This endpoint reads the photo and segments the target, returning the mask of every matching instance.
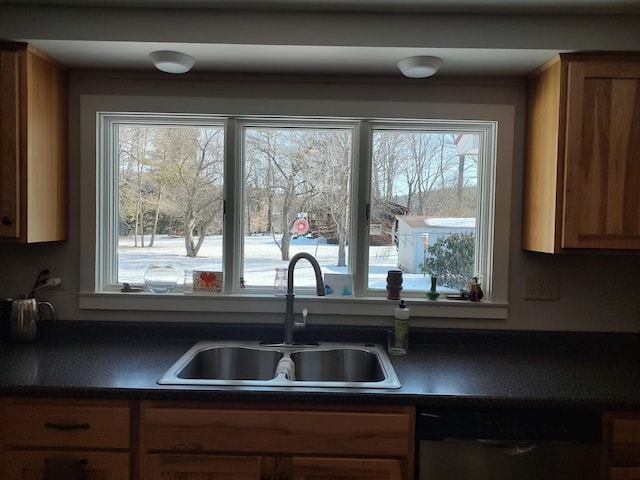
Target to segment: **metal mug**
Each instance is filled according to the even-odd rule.
[[[55,311],[51,303],[39,301],[33,298],[19,299],[13,300],[10,324],[10,331],[11,339],[18,342],[28,342],[34,340],[38,335],[42,328],[40,310],[44,306],[49,312],[51,317],[51,321],[55,321]]]

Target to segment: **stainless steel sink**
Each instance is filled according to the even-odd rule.
[[[325,349],[297,351],[291,354],[291,358],[294,362],[296,379],[301,381],[334,382],[382,382],[385,378],[385,374],[378,356],[375,352],[357,348],[331,348]]]
[[[306,345],[265,345],[258,342],[225,342],[209,341],[197,343],[175,362],[167,372],[157,381],[161,385],[225,386],[268,386],[356,388],[378,388],[395,389],[401,386],[386,353],[379,345],[365,344],[326,343]]]
[[[180,379],[200,379],[205,380],[209,379],[232,380],[268,380],[272,378],[279,361],[283,356],[281,351],[252,348],[241,346],[221,346],[201,350],[194,354],[177,375]]]

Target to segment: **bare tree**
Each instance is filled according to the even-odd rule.
[[[174,191],[172,204],[179,207],[183,220],[185,248],[187,257],[196,257],[210,229],[217,225],[221,229],[221,223],[223,172],[223,129],[215,127],[194,129],[176,129],[173,135],[181,137],[181,141],[173,144],[180,147],[173,152],[173,164],[179,180]]]
[[[346,249],[348,238],[351,172],[352,142],[350,131],[322,131],[315,135],[313,146],[307,151],[310,162],[308,166],[312,187],[315,193],[313,199],[316,211],[322,214],[330,219],[331,226],[335,231],[338,242],[338,251],[337,266],[346,266]]]
[[[122,127],[119,132],[119,143],[120,147],[119,158],[119,190],[120,194],[119,205],[120,216],[122,224],[129,225],[133,222],[134,245],[138,247],[138,236],[140,236],[140,246],[145,247],[144,233],[146,206],[146,197],[148,189],[146,187],[147,176],[150,169],[150,161],[148,157],[149,143],[149,137],[147,129],[142,129]]]
[[[223,174],[223,128],[161,127],[127,127],[120,130],[120,216],[128,222],[133,217],[133,231],[137,247],[139,234],[141,239],[140,245],[144,246],[145,225],[149,228],[151,237],[148,246],[152,245],[163,221],[162,231],[166,233],[177,224],[182,226],[187,257],[197,256],[210,227],[215,226],[221,229],[221,208],[216,206],[217,201],[221,206]]]

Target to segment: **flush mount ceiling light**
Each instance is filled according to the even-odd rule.
[[[181,74],[188,72],[192,68],[195,63],[195,59],[187,54],[173,51],[156,51],[149,54],[149,56],[157,69],[166,73]]]
[[[440,58],[429,56],[415,56],[402,59],[398,63],[398,67],[404,76],[411,78],[425,78],[434,75],[438,70],[442,63]]]

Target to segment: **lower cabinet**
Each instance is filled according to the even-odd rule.
[[[636,413],[608,413],[604,415],[604,423],[606,443],[605,454],[606,465],[609,480],[640,480],[640,414]]]
[[[129,478],[130,465],[128,453],[87,452],[83,451],[52,451],[14,451],[7,453],[7,468],[8,478],[14,480],[41,480],[49,478],[64,478],[68,480],[124,480]],[[80,472],[79,476],[74,476],[75,472]]]
[[[357,480],[402,480],[402,461],[390,459],[287,457],[199,454],[144,454],[144,473],[142,478],[170,480],[199,480],[203,478],[218,478],[232,480],[319,480],[334,479]]]
[[[403,476],[404,466],[400,460],[386,459],[330,458],[293,457],[287,460],[288,467],[278,472],[276,479],[309,480],[343,479],[348,480],[400,480],[407,477]]]
[[[202,478],[244,480],[317,480],[337,479],[354,480],[409,480],[413,478],[414,420],[414,407],[331,406],[314,407],[293,404],[262,406],[256,410],[254,405],[197,405],[188,403],[142,402],[140,431],[141,479],[186,480],[198,480]]]
[[[24,398],[2,398],[0,402],[0,431],[1,435],[0,462],[0,480],[32,480],[55,479],[76,480],[129,480],[131,476],[131,459],[130,455],[131,435],[131,404],[125,401]]]
[[[217,478],[231,480],[249,480],[274,478],[274,459],[260,456],[195,454],[180,454],[176,453],[160,454],[148,454],[143,455],[142,469],[144,473],[141,478],[171,480],[199,480],[203,478]]]
[[[611,467],[609,476],[610,480],[640,480],[640,467],[636,468],[630,467],[631,468],[619,467]]]

